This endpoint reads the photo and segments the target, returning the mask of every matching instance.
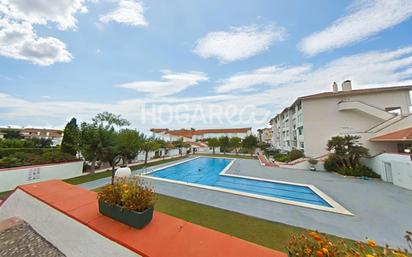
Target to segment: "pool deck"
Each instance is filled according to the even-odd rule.
[[[364,241],[366,237],[376,240],[380,245],[388,244],[394,247],[407,247],[404,239],[405,231],[412,228],[411,215],[412,211],[412,191],[401,188],[375,179],[363,180],[356,178],[344,177],[334,173],[322,172],[314,172],[303,170],[261,166],[257,160],[251,160],[237,159],[236,163],[229,169],[228,174],[234,174],[253,177],[314,185],[354,214],[354,216],[349,216],[285,204],[222,192],[159,181],[150,180],[156,191],[163,194],[245,214],[251,216],[319,231],[347,238]]]

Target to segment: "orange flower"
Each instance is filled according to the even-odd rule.
[[[322,248],[323,253],[327,255],[329,254],[329,252],[327,248]]]
[[[304,252],[306,255],[310,255],[312,252],[313,251],[309,248],[305,248]]]
[[[319,250],[316,252],[316,256],[319,257],[323,257],[324,255],[322,251]]]
[[[373,240],[367,240],[367,244],[371,247],[375,247],[376,246],[376,242]]]

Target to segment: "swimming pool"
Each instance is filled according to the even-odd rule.
[[[155,179],[201,187],[244,195],[269,200],[319,209],[324,210],[328,210],[341,213],[340,211],[336,211],[336,206],[339,209],[343,208],[338,204],[312,185],[297,184],[277,181],[253,178],[230,174],[226,173],[235,161],[235,159],[221,158],[198,157],[193,159],[164,167],[150,172],[145,175]]]

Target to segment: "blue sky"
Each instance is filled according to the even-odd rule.
[[[48,127],[62,127],[73,115],[81,121],[88,120],[98,112],[109,111],[122,115],[132,122],[132,126],[145,131],[152,127],[183,128],[265,126],[271,116],[290,103],[298,96],[330,90],[332,83],[351,79],[354,88],[358,88],[412,84],[412,0],[292,1],[148,1],[126,0],[63,1],[31,0],[0,0],[0,125]]]

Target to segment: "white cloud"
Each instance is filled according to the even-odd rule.
[[[144,8],[142,2],[137,0],[118,0],[118,7],[114,10],[104,15],[100,16],[100,21],[104,23],[115,22],[127,24],[133,26],[147,26],[148,24],[144,16]]]
[[[70,28],[75,28],[77,20],[74,15],[79,12],[87,12],[87,8],[84,4],[85,0],[52,0],[54,1],[46,0],[0,0],[1,9],[8,19],[19,20],[23,20],[32,24],[39,24],[44,25],[50,22],[56,23],[59,29],[64,30]]]
[[[39,36],[32,26],[37,25],[46,25],[49,23],[55,23],[60,30],[65,30],[71,28],[75,28],[77,20],[74,15],[80,12],[88,12],[84,4],[84,0],[72,0],[74,1],[60,0],[51,1],[45,0],[0,0],[0,55],[15,59],[29,61],[35,64],[42,65],[50,65],[59,62],[68,62],[73,58],[62,41],[54,37],[45,37]]]
[[[35,32],[31,24],[27,22],[10,22],[4,19],[0,21],[0,55],[16,59],[29,61],[35,64],[42,65],[50,65],[59,62],[68,62],[72,59],[72,55],[68,52],[64,43],[58,39],[53,37],[39,37]]]
[[[254,103],[257,105],[262,105],[269,104],[278,108],[283,108],[288,105],[296,98],[300,96],[327,91],[331,91],[332,82],[335,81],[339,83],[348,79],[352,80],[355,88],[366,87],[373,87],[403,85],[411,84],[412,78],[412,45],[407,47],[389,51],[376,51],[363,53],[339,58],[315,69],[309,67],[313,66],[305,65],[285,68],[279,72],[268,73],[258,71],[265,70],[269,71],[277,68],[269,67],[237,74],[222,81],[226,83],[218,84],[216,90],[222,92],[227,92],[232,91],[232,94],[239,90],[233,86],[235,81],[242,81],[240,88],[259,89],[262,84],[269,86],[269,89],[261,90],[254,94],[243,94],[238,98],[239,103],[245,104]],[[283,74],[289,72],[290,70],[295,71],[292,79],[288,80],[288,75]],[[281,79],[272,79],[277,76],[281,76]]]
[[[306,54],[312,55],[338,48],[364,40],[384,30],[392,27],[408,19],[412,14],[412,0],[356,0],[354,5],[349,9],[349,13],[337,20],[331,25],[323,30],[312,34],[302,40],[299,45],[300,50]]]
[[[207,75],[201,72],[191,71],[193,72],[184,72],[180,73],[169,71],[162,71],[162,80],[158,81],[139,81],[131,82],[119,85],[116,86],[119,87],[126,88],[148,93],[153,96],[163,96],[172,95],[182,91],[190,87],[197,85],[199,82],[208,80]]]
[[[56,126],[62,124],[74,116],[80,120],[88,120],[96,114],[102,111],[108,111],[122,115],[128,119],[139,129],[147,131],[149,127],[162,126],[179,128],[184,127],[197,127],[261,126],[268,122],[272,115],[290,104],[299,96],[331,90],[332,81],[341,82],[347,79],[351,79],[355,88],[405,85],[412,84],[412,45],[406,47],[388,51],[380,51],[368,52],[339,58],[316,68],[311,64],[292,66],[273,65],[241,74],[246,76],[250,74],[254,76],[252,80],[244,77],[247,82],[242,87],[246,89],[255,89],[261,87],[255,80],[265,84],[266,88],[245,93],[235,89],[227,89],[222,91],[232,92],[227,94],[204,95],[204,90],[197,96],[186,97],[172,96],[168,93],[159,95],[156,91],[171,90],[176,84],[161,84],[168,81],[200,81],[186,73],[164,73],[161,81],[154,81],[154,84],[161,83],[150,97],[144,95],[139,98],[129,99],[112,103],[101,103],[86,101],[56,101],[52,99],[34,102],[0,93],[0,107],[1,125],[8,121],[14,124],[43,126],[49,124]],[[235,81],[232,77],[240,76],[236,74],[224,81]]]
[[[273,42],[285,40],[284,39],[286,33],[285,29],[274,25],[260,26],[255,25],[251,26],[233,27],[228,31],[219,31],[211,32],[202,38],[199,39],[193,51],[200,56],[204,58],[218,58],[222,63],[226,63],[249,58],[258,54],[268,49]]]
[[[310,70],[310,65],[304,65],[295,67],[275,66],[271,66],[260,68],[250,72],[240,73],[230,77],[222,81],[217,85],[216,90],[219,93],[224,93],[242,90],[250,90],[253,86],[268,85],[283,85],[281,84],[296,82],[302,79],[302,75]]]

